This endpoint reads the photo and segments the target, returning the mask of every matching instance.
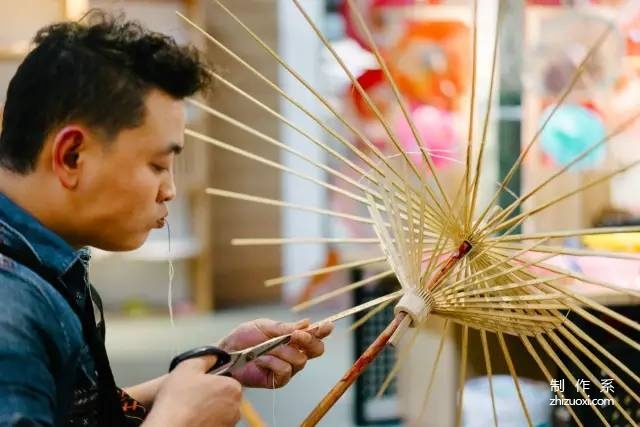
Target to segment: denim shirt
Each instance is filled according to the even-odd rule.
[[[88,280],[87,268],[89,257],[87,249],[76,250],[0,192],[0,426],[53,426],[98,425],[99,391],[95,352],[87,341],[86,329],[97,329],[93,309],[94,300]],[[92,325],[82,320],[89,312]],[[112,378],[109,368],[107,377]]]

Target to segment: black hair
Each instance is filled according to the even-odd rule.
[[[113,138],[123,129],[137,127],[143,123],[145,115],[145,99],[151,89],[158,89],[178,100],[192,95],[208,86],[210,79],[207,69],[195,48],[191,46],[179,46],[171,37],[147,30],[140,23],[94,9],[78,22],[66,22],[50,25],[39,30],[34,39],[34,47],[18,68],[9,85],[2,120],[0,139],[0,166],[25,175],[34,169],[47,135],[58,127],[71,121],[77,121],[102,133],[107,140]]]

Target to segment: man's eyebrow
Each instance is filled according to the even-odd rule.
[[[179,144],[175,142],[173,142],[168,145],[168,147],[163,150],[162,149],[162,154],[171,154],[173,153],[177,155],[181,153],[183,149],[183,145]]]

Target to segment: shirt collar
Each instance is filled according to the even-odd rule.
[[[79,261],[86,267],[89,257],[89,252],[88,248],[76,250],[57,234],[47,228],[32,215],[0,192],[0,248],[0,252],[8,250],[8,255],[12,254],[18,258],[29,257],[54,275],[59,278],[65,275],[74,264]]]

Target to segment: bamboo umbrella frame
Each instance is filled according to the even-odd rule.
[[[602,33],[582,58],[574,75],[535,134],[523,147],[519,156],[487,204],[480,206],[478,197],[495,84],[497,49],[501,31],[503,1],[499,3],[488,93],[488,102],[478,135],[473,134],[477,112],[476,99],[478,0],[472,0],[472,84],[464,172],[453,197],[446,192],[432,160],[437,154],[423,148],[419,150],[427,171],[418,170],[384,116],[298,0],[291,0],[304,20],[339,66],[382,126],[395,155],[385,155],[364,133],[266,43],[221,0],[212,0],[244,34],[312,94],[321,106],[349,133],[345,135],[301,104],[249,62],[181,13],[177,13],[186,23],[204,35],[206,39],[323,129],[331,143],[312,135],[216,71],[209,71],[212,78],[240,100],[254,104],[362,179],[354,179],[341,169],[330,167],[197,99],[188,100],[192,106],[300,159],[322,170],[334,179],[331,184],[228,142],[187,128],[188,140],[198,141],[315,184],[359,204],[369,215],[360,215],[215,188],[205,189],[211,196],[278,208],[294,209],[371,226],[376,238],[306,237],[237,238],[231,244],[238,246],[270,246],[317,243],[367,245],[381,248],[378,255],[293,275],[271,278],[264,284],[275,287],[302,278],[371,265],[385,265],[379,274],[349,284],[294,307],[300,311],[385,277],[396,276],[400,289],[323,320],[333,322],[353,314],[367,312],[353,327],[358,327],[384,308],[394,303],[395,317],[300,425],[315,426],[374,359],[389,344],[399,346],[408,330],[415,330],[382,388],[386,388],[403,363],[419,329],[433,314],[446,319],[419,417],[423,418],[433,387],[433,379],[442,355],[446,331],[457,324],[461,329],[460,383],[458,387],[456,426],[461,424],[461,410],[469,346],[469,329],[479,331],[492,402],[492,416],[497,427],[489,334],[497,337],[498,347],[493,352],[502,354],[512,378],[528,425],[533,425],[505,335],[517,337],[547,380],[551,381],[550,361],[571,380],[576,379],[561,357],[569,358],[598,388],[602,385],[582,360],[593,362],[639,403],[639,395],[610,368],[614,365],[638,385],[640,378],[567,316],[569,312],[625,343],[635,351],[640,351],[640,344],[591,313],[594,309],[639,332],[640,324],[558,283],[563,280],[574,280],[640,299],[640,292],[562,269],[547,261],[559,255],[638,260],[638,256],[555,246],[547,243],[554,238],[595,234],[640,232],[640,227],[618,227],[515,234],[516,227],[546,209],[639,165],[635,160],[514,216],[514,211],[568,171],[570,167],[598,148],[612,143],[640,117],[640,111],[614,127],[610,133],[525,194],[518,196],[503,210],[494,206],[556,112],[564,103],[583,74],[585,66],[610,35],[611,27]],[[354,0],[345,0],[392,91],[394,98],[420,148],[426,146],[408,110],[408,106]],[[632,426],[638,423],[615,401],[616,408]],[[571,406],[565,406],[576,424],[583,424]],[[352,135],[363,142],[366,152],[351,143]],[[595,415],[607,426],[607,421],[597,407],[592,407]],[[332,148],[337,143],[342,151]]]

